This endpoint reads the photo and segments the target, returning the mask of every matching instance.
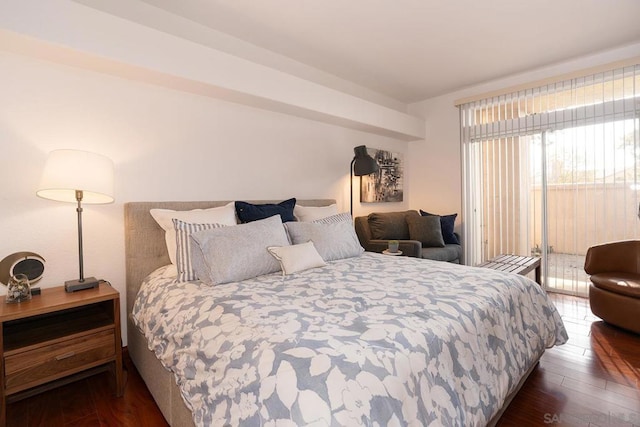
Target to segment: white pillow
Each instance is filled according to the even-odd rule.
[[[190,241],[190,236],[195,232],[216,228],[225,227],[225,225],[217,224],[194,224],[185,222],[174,218],[172,221],[174,225],[176,241],[176,256],[177,278],[179,282],[194,281],[199,279],[193,267],[192,257],[193,258]]]
[[[295,205],[294,210],[294,215],[297,221],[305,222],[309,222],[328,217],[334,215],[338,214],[337,207],[336,203],[328,206],[314,207],[308,207],[297,205]]]
[[[215,223],[223,225],[237,225],[234,201],[221,207],[217,207],[208,209],[197,209],[186,211],[178,211],[166,209],[151,209],[150,214],[165,232],[165,240],[169,257],[172,264],[176,264],[176,235],[172,219],[175,218],[185,222],[202,224],[209,223]]]
[[[268,218],[238,225],[233,227],[223,227],[191,233],[192,255],[192,263],[197,276],[202,281],[213,284],[219,284],[244,280],[270,273],[280,271],[280,265],[270,254],[267,248],[273,246],[288,246],[289,242],[279,214]]]
[[[340,259],[360,256],[364,251],[356,235],[350,214],[340,214],[311,222],[288,222],[284,224],[292,244],[297,244],[312,241],[318,252],[326,262]]]
[[[310,242],[295,245],[276,247],[268,247],[268,251],[279,261],[284,275],[292,274],[301,271],[317,267],[325,266],[326,264],[314,246],[313,242],[309,241]]]

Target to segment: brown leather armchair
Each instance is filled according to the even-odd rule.
[[[586,255],[584,270],[590,275],[589,299],[592,312],[606,322],[636,333],[640,333],[640,240],[628,240],[608,243],[590,247]]]

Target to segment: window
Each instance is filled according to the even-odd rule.
[[[465,263],[474,265],[502,253],[541,256],[543,265],[543,283],[548,289],[586,296],[588,279],[583,269],[585,253],[589,246],[609,241],[640,237],[640,222],[637,216],[640,195],[640,64],[593,75],[460,105],[461,134],[464,160],[464,187],[463,230],[465,241]]]

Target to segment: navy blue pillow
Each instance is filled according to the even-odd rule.
[[[454,231],[455,220],[457,216],[457,212],[456,214],[446,215],[440,215],[440,221],[443,238],[445,244],[461,244],[457,236]],[[430,213],[420,210],[420,214],[423,216],[438,216],[438,215]]]
[[[296,202],[295,197],[276,204],[253,204],[241,201],[236,201],[235,204],[236,213],[242,224],[270,217],[279,214],[281,217],[283,223],[285,222],[296,221],[293,213]]]

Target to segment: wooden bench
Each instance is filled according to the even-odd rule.
[[[502,254],[495,257],[478,265],[478,267],[482,267],[497,270],[515,273],[521,275],[525,275],[534,270],[535,270],[535,281],[541,285],[541,259],[538,257],[534,257],[511,255],[506,255]]]

